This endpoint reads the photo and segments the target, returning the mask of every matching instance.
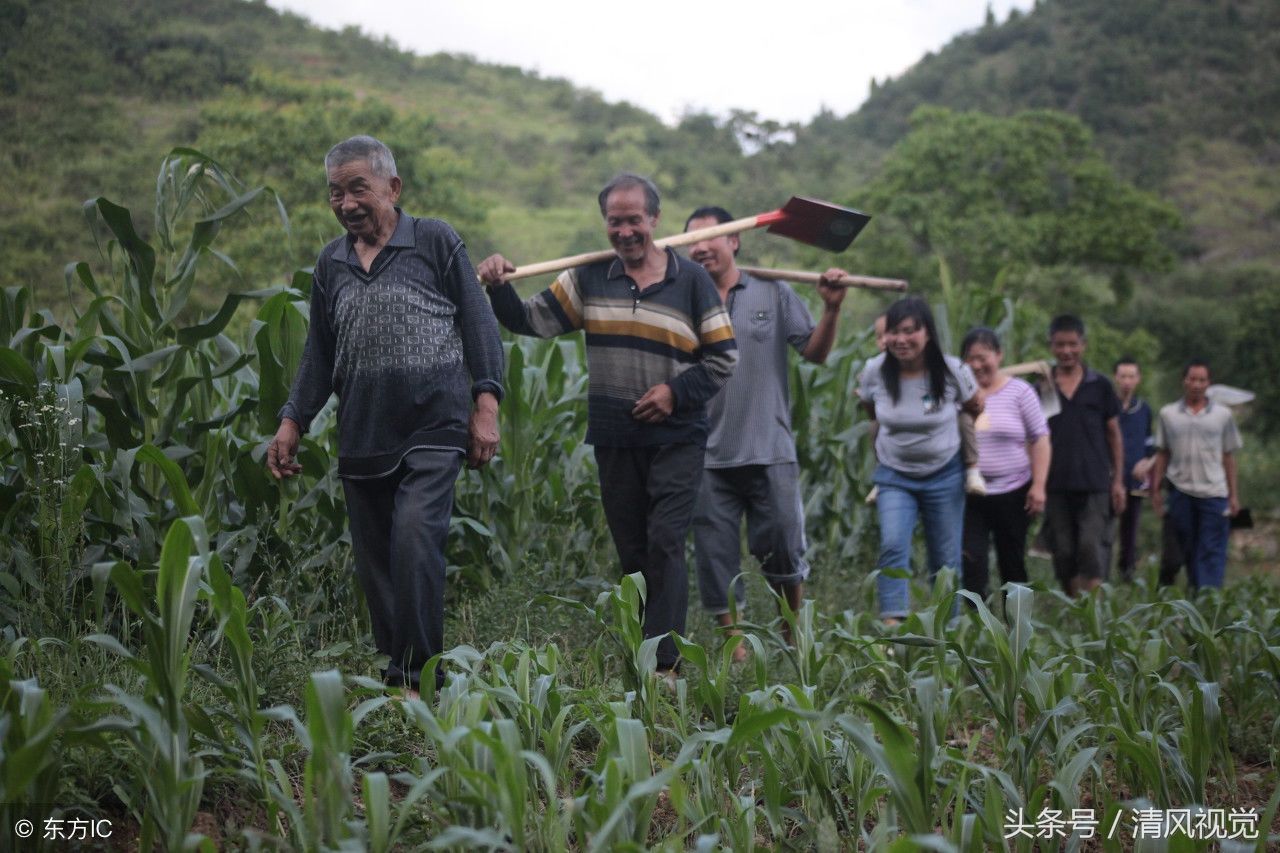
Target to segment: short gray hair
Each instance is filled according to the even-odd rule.
[[[606,184],[599,194],[598,199],[599,206],[602,216],[606,215],[606,208],[609,195],[616,190],[640,187],[644,190],[646,211],[649,216],[657,216],[660,211],[660,197],[656,185],[649,179],[634,173],[622,172],[617,175]]]
[[[366,135],[357,135],[334,145],[325,156],[324,162],[326,173],[332,169],[359,160],[367,161],[373,175],[387,179],[398,176],[394,157],[389,147],[376,138]]]

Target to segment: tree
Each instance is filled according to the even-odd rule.
[[[990,285],[1003,270],[1008,275],[1034,268],[1078,267],[1083,271],[1110,276],[1113,285],[1122,288],[1131,273],[1167,270],[1174,260],[1167,239],[1181,224],[1174,208],[1119,178],[1103,159],[1088,130],[1077,118],[1051,111],[1029,111],[1009,118],[923,107],[913,115],[911,132],[893,149],[865,198],[866,207],[880,217],[867,250],[900,261],[907,256],[923,260],[913,272],[924,281],[936,281],[936,257],[945,258],[958,281]]]
[[[1239,319],[1235,334],[1235,363],[1238,375],[1225,374],[1215,368],[1214,380],[1233,384],[1238,383],[1257,392],[1257,399],[1251,405],[1250,425],[1263,435],[1272,436],[1280,435],[1280,394],[1276,393],[1276,377],[1280,375],[1280,342],[1275,331],[1280,328],[1280,285],[1280,276],[1271,271],[1272,286],[1257,289],[1252,295],[1239,303]]]

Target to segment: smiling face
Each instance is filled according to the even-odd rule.
[[[1085,345],[1083,337],[1077,331],[1059,331],[1052,335],[1050,341],[1050,348],[1059,368],[1071,370],[1080,364]]]
[[[918,369],[923,363],[923,354],[929,339],[928,331],[919,320],[913,317],[906,317],[887,331],[887,351],[891,354],[907,369]]]
[[[982,343],[973,343],[969,348],[965,356],[965,360],[972,370],[979,385],[984,388],[990,387],[994,382],[998,374],[1002,359],[1002,353]]]
[[[739,245],[739,239],[735,234],[698,241],[690,246],[690,258],[704,267],[717,282],[725,275],[736,269],[734,257]],[[714,226],[720,223],[713,215],[690,220],[685,232]]]
[[[613,190],[606,199],[604,219],[609,242],[626,265],[634,265],[643,263],[653,244],[653,232],[659,217],[647,213],[644,189],[640,186],[630,186]]]
[[[367,160],[356,160],[328,169],[329,204],[341,225],[358,241],[374,245],[389,238],[394,231],[397,220],[395,206],[400,196],[401,182],[399,177],[383,178],[374,174]]]

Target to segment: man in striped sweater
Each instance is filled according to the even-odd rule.
[[[648,590],[643,619],[646,638],[685,632],[688,592],[685,540],[694,512],[708,432],[706,403],[725,384],[736,362],[737,351],[731,324],[713,282],[703,268],[653,243],[660,210],[659,195],[651,180],[625,172],[608,183],[597,197],[615,258],[567,270],[546,290],[523,302],[504,277],[516,267],[499,254],[489,257],[477,267],[500,323],[512,332],[545,338],[585,330],[589,378],[587,443],[593,445],[600,476],[603,507],[624,573],[642,572]],[[669,636],[657,646],[658,670],[673,679],[678,657]]]

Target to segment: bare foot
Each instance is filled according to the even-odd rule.
[[[741,635],[741,631],[734,626],[733,618],[731,614],[727,613],[717,614],[715,618],[718,626],[722,629],[726,637]],[[734,663],[740,663],[745,662],[748,656],[748,652],[745,644],[739,644],[734,650],[732,658]]]

